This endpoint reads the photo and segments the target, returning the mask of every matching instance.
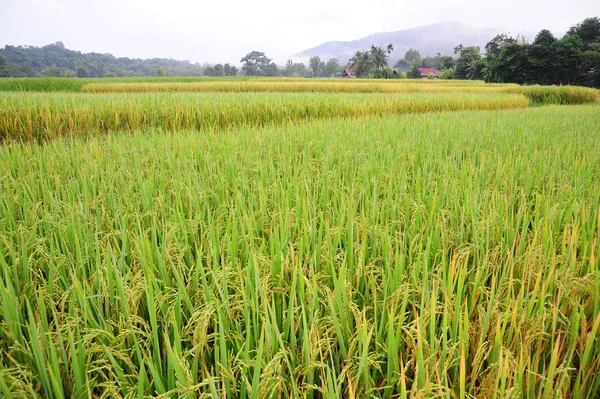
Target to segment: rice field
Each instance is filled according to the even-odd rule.
[[[173,82],[208,82],[217,80],[238,81],[250,80],[250,77],[241,76],[239,77],[216,78],[214,77],[138,77],[116,78],[102,78],[101,80],[94,78],[59,78],[55,77],[39,78],[8,78],[0,79],[0,92],[7,91],[36,92],[80,92],[83,86],[99,82],[108,83],[143,83],[160,82],[164,83]]]
[[[476,84],[446,83],[454,81],[444,81],[440,85],[439,81],[423,80],[429,84],[418,81],[407,81],[399,80],[371,82],[367,80],[355,80],[345,83],[340,80],[324,80],[285,81],[231,81],[168,83],[163,82],[141,83],[99,83],[83,85],[81,92],[94,93],[129,93],[152,92],[231,92],[236,93],[251,92],[258,93],[262,92],[323,93],[473,93],[508,93],[524,95],[534,103],[545,104],[572,104],[595,103],[598,98],[598,93],[595,89],[569,86],[553,87],[530,86],[524,87],[512,84]]]
[[[226,81],[204,82],[175,82],[171,83],[165,82],[137,83],[93,83],[84,85],[81,89],[82,92],[93,93],[144,92],[289,92],[296,93],[300,92],[325,93],[339,92],[344,93],[450,93],[454,92],[469,93],[499,93],[506,92],[508,88],[520,88],[515,85],[479,85],[425,84],[417,81],[408,83],[401,81],[397,83],[389,83],[385,81],[374,82],[355,80],[343,82],[339,79],[321,79],[323,80],[271,81]]]
[[[220,130],[230,127],[242,127],[319,119],[431,112],[431,111],[490,110],[528,107],[529,101],[522,95],[492,94],[476,94],[472,95],[452,93],[436,95],[426,94],[382,95],[343,94],[267,93],[214,93],[206,94],[172,93],[110,94],[36,93],[9,93],[0,95],[0,141],[20,141],[52,139],[56,137],[149,129],[171,131],[215,129]]]
[[[281,83],[300,82],[324,82],[345,85],[349,83],[362,83],[371,84],[376,83],[399,84],[415,84],[428,85],[477,86],[485,85],[483,81],[467,80],[430,80],[414,79],[390,80],[360,79],[316,79],[268,77],[250,77],[246,76],[226,77],[206,77],[143,77],[109,78],[96,79],[92,78],[8,78],[0,79],[0,91],[69,92],[80,92],[84,86],[93,84],[96,88],[98,83],[107,84],[178,83],[240,82],[248,81],[257,82],[277,82]]]
[[[8,398],[553,398],[592,398],[600,396],[600,144],[600,102],[577,105],[542,105],[549,102],[578,102],[577,88],[518,88],[512,93],[433,92],[421,93],[269,92],[142,92],[138,93],[0,92],[0,394]],[[361,81],[332,84],[379,84]]]

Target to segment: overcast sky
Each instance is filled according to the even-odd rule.
[[[376,32],[400,30],[445,21],[457,21],[476,27],[498,27],[514,32],[536,32],[544,28],[557,32],[565,32],[569,27],[587,17],[600,16],[600,0],[508,0],[493,2],[482,0],[429,0],[425,1],[387,0],[354,1],[350,0],[303,0],[297,1],[261,0],[0,0],[0,48],[7,44],[40,46],[62,40],[67,48],[87,52],[111,53],[117,56],[144,58],[162,58],[187,59],[193,62],[228,62],[239,63],[239,59],[251,50],[263,51],[280,64],[293,54],[331,40],[354,40]]]

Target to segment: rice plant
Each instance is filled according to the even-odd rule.
[[[104,82],[85,84],[80,91],[91,93],[111,93],[128,92],[132,93],[147,92],[270,92],[347,93],[449,93],[455,92],[470,93],[495,93],[506,92],[507,88],[519,88],[519,85],[507,84],[465,84],[458,81],[447,81],[453,83],[442,83],[430,81],[406,80],[354,80],[350,81],[338,79],[306,79],[298,80],[280,79],[276,81],[255,80],[247,81],[235,81],[225,80],[206,82],[158,82],[130,83],[122,82],[108,83]]]
[[[431,112],[430,111],[490,110],[528,107],[528,101],[524,96],[511,94],[401,94],[397,95],[375,94],[368,95],[354,94],[264,93],[213,93],[209,94],[175,93],[107,94],[41,93],[2,93],[0,97],[0,141],[42,141],[59,137],[145,129],[158,129],[170,132],[194,129],[203,130],[207,129],[220,130],[231,127],[244,127],[295,122],[306,120]]]
[[[316,80],[310,80],[274,81],[229,81],[225,80],[208,82],[184,82],[114,83],[94,83],[85,85],[80,89],[84,92],[95,93],[116,93],[169,92],[280,92],[311,93],[506,93],[521,94],[530,99],[532,103],[544,105],[553,104],[572,104],[595,103],[598,98],[597,90],[590,88],[571,86],[546,87],[536,86],[520,86],[513,84],[465,84],[465,81],[403,80],[359,80],[347,81],[330,79]]]
[[[249,128],[166,133],[140,132],[36,143],[8,143],[0,148],[0,392],[7,398],[83,398],[408,398],[453,397],[594,398],[600,393],[600,274],[597,267],[600,248],[599,105],[542,107],[507,111],[388,115]],[[131,101],[151,101],[154,97],[82,97],[58,96],[52,107],[87,105],[92,113],[96,108],[119,109]],[[196,96],[174,97],[174,103],[210,107]],[[19,102],[19,109],[41,109],[50,98],[38,97],[31,103]],[[293,101],[320,101],[298,95]],[[214,97],[229,104],[232,97]]]

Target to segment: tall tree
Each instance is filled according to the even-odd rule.
[[[372,45],[370,49],[370,56],[372,60],[373,66],[376,69],[382,69],[388,67],[388,55],[386,51],[381,47]]]
[[[236,76],[238,71],[238,68],[228,63],[226,63],[225,65],[224,63],[223,71],[225,76]]]
[[[350,66],[355,72],[359,76],[365,76],[373,70],[374,66],[370,52],[366,51],[362,51],[358,50],[350,60]]]
[[[267,57],[264,52],[256,51],[252,51],[242,58],[240,61],[243,64],[242,69],[247,76],[275,76],[277,73],[277,68],[270,58]]]
[[[341,66],[338,59],[336,58],[332,58],[328,60],[323,69],[323,74],[326,76],[332,76],[337,74],[341,68]]]
[[[83,67],[78,67],[76,72],[76,76],[79,78],[87,78],[88,76],[88,71]]]
[[[57,67],[56,65],[52,65],[52,66],[44,69],[43,72],[44,76],[49,77],[73,77],[75,76],[75,72],[67,68],[63,67]]]
[[[163,77],[164,77],[168,76],[168,72],[162,67],[158,67],[156,72],[156,76]]]
[[[449,56],[443,56],[440,61],[440,70],[445,70],[453,68],[455,65],[455,61],[453,57]]]
[[[0,77],[4,77],[5,70],[5,66],[6,66],[8,62],[6,58],[4,56],[0,55]]]
[[[427,56],[421,59],[420,66],[424,68],[430,68],[441,69],[442,55],[438,52],[435,56],[431,57],[432,56]]]
[[[456,62],[456,79],[481,79],[480,75],[483,68],[481,61],[481,56],[479,47],[472,46],[464,47],[461,44],[460,55]]]
[[[554,62],[553,66],[555,70],[556,74],[554,78],[554,83],[566,85],[575,83],[579,78],[581,63],[580,58],[583,52],[584,44],[581,38],[577,35],[568,35],[553,43]]]
[[[206,66],[203,72],[203,75],[206,76],[215,76],[215,72],[213,66],[209,66],[211,65],[207,66]]]
[[[215,76],[224,76],[224,68],[222,64],[218,63],[213,66]]]
[[[417,66],[420,64],[421,60],[421,56],[419,51],[411,48],[412,49],[407,50],[404,56],[404,59],[412,66]]]
[[[407,78],[412,79],[417,79],[421,78],[421,74],[417,66],[412,66],[407,74]]]
[[[294,75],[292,76],[303,77],[304,77],[308,75],[308,70],[305,64],[303,63],[294,63],[293,66]]]
[[[294,64],[292,59],[288,59],[286,62],[284,72],[286,77],[287,76],[293,76],[293,66]]]
[[[410,70],[411,64],[410,62],[404,59],[400,59],[394,64],[394,68],[398,69],[400,71],[405,72]]]
[[[544,29],[537,34],[529,49],[529,54],[530,70],[528,80],[531,83],[536,83],[544,85],[549,85],[554,83],[556,74],[555,67],[555,61],[554,44],[557,40],[553,34],[548,30]]]
[[[313,77],[318,76],[320,75],[321,71],[321,62],[322,62],[319,56],[317,55],[312,57],[309,60],[309,66],[312,72]]]
[[[284,71],[285,75],[291,77],[303,77],[307,76],[307,70],[306,66],[302,63],[294,63],[291,59],[286,62],[286,65]]]
[[[526,82],[529,74],[529,66],[528,53],[529,45],[524,43],[519,43],[518,39],[512,37],[504,34],[496,35],[485,47],[486,51],[486,57],[484,62],[483,75],[484,79],[488,82],[502,83],[503,82],[512,82],[522,84]]]
[[[579,79],[578,84],[589,86],[600,87],[600,41],[589,45],[587,50],[583,52],[581,56],[582,70],[583,72]]]
[[[584,46],[587,48],[590,44],[600,42],[600,18],[596,17],[591,18],[587,18],[580,23],[570,28],[567,33],[567,36],[571,36],[576,35],[580,37],[582,41]]]

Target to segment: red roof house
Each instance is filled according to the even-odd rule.
[[[356,77],[355,72],[353,69],[345,68],[343,73],[340,75],[339,76],[343,78],[354,78]]]
[[[429,74],[432,73],[435,79],[439,78],[440,74],[440,71],[434,68],[418,68],[421,75],[421,78],[429,78]]]

